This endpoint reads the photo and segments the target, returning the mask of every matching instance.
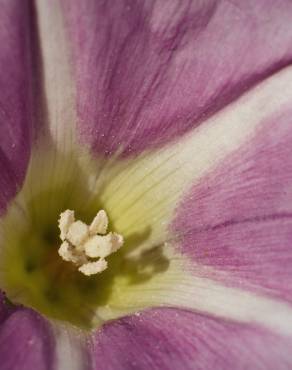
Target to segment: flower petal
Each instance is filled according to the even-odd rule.
[[[263,121],[261,129],[257,132],[256,136],[228,157],[213,171],[203,178],[193,188],[179,208],[177,218],[173,226],[175,233],[183,234],[179,243],[182,251],[192,258],[197,265],[210,267],[204,270],[203,274],[223,281],[230,286],[235,286],[271,295],[292,302],[292,247],[292,130],[291,107],[286,109]]]
[[[184,307],[243,322],[255,322],[276,331],[292,333],[292,310],[291,306],[272,297],[261,296],[262,290],[253,290],[245,291],[238,288],[238,284],[233,288],[212,280],[214,269],[194,261],[187,268],[180,252],[194,251],[197,247],[193,240],[189,246],[183,244],[184,248],[179,248],[182,241],[191,233],[194,220],[191,211],[205,199],[192,198],[191,186],[199,186],[223,164],[240,148],[245,148],[264,131],[272,137],[271,128],[267,123],[287,117],[291,111],[292,69],[289,67],[263,82],[209,120],[200,129],[174,145],[170,145],[164,149],[138,158],[122,162],[126,166],[109,184],[100,198],[114,220],[116,230],[125,236],[125,242],[133,234],[138,236],[139,249],[145,240],[154,248],[160,245],[169,262],[165,271],[153,275],[149,282],[143,282],[143,290],[138,283],[126,284],[113,292],[109,313],[98,309],[98,313],[102,318],[117,317],[126,312],[134,312],[142,308],[161,305],[168,306]],[[186,200],[180,210],[181,221],[178,228],[169,226],[182,199]],[[289,132],[289,125],[279,122],[283,136]],[[200,225],[201,208],[196,214],[199,226],[208,226],[207,219]],[[215,212],[220,213],[226,203],[222,202]],[[228,171],[224,178],[220,177],[220,183],[224,184]],[[232,274],[225,274],[226,278],[231,279]],[[216,205],[212,203],[207,210]],[[187,259],[188,253],[182,253]],[[176,246],[178,251],[172,251]],[[143,262],[143,252],[140,256]]]
[[[166,309],[157,309],[121,319],[106,325],[95,335],[94,355],[97,369],[110,370],[138,369],[169,370],[173,369],[180,370],[206,370],[210,369],[223,370],[231,369],[236,370],[249,369],[260,370],[289,369],[292,365],[291,350],[292,338],[281,336],[255,325],[249,324],[241,324],[180,310]]]
[[[89,335],[78,329],[70,325],[65,325],[58,322],[53,327],[55,337],[56,345],[56,363],[54,369],[61,370],[89,370],[93,369],[92,364],[89,345],[90,341]]]
[[[0,171],[1,175],[0,184],[0,210],[4,209],[9,201],[15,194],[23,180],[29,158],[31,141],[31,129],[32,111],[31,100],[32,96],[31,83],[31,33],[31,22],[29,5],[27,1],[11,0],[5,0],[1,2],[1,15],[0,38],[1,49],[0,56],[0,135],[1,139],[0,146]]]
[[[68,49],[66,33],[60,8],[60,2],[57,0],[41,0],[36,2],[36,11],[38,22],[38,32],[40,49],[41,71],[42,86],[43,100],[43,116],[39,118],[44,120],[43,140],[42,147],[46,143],[50,151],[57,150],[62,153],[66,153],[74,150],[75,138],[76,113],[75,104],[75,85],[72,77],[70,52]]]
[[[1,147],[0,150],[0,171],[1,175],[0,184],[0,208],[1,214],[6,208],[8,203],[13,197],[16,193],[20,183],[21,183],[21,178],[17,179],[14,168],[18,166],[13,166],[13,164],[7,160],[7,158],[4,153],[1,153]],[[21,166],[18,168],[22,171],[24,170],[25,166]]]
[[[34,369],[41,370],[85,370],[92,369],[91,363],[90,352],[86,341],[88,337],[85,333],[74,328],[70,325],[66,325],[54,322],[50,323],[45,320],[38,314],[34,311],[17,307],[13,307],[4,306],[2,293],[0,291],[0,344],[1,370],[30,370]]]
[[[4,370],[32,370],[30,369],[47,370],[54,369],[54,343],[51,331],[50,330],[46,321],[37,314],[30,310],[20,309],[11,314],[0,326],[0,347],[1,369]]]
[[[100,152],[110,152],[120,147],[124,150],[138,152],[153,146],[159,146],[197,126],[206,118],[228,104],[248,89],[291,62],[292,54],[292,3],[285,0],[277,0],[243,1],[183,1],[179,0],[170,2],[158,1],[141,1],[131,2],[118,0],[109,2],[88,0],[81,3],[77,1],[64,1],[64,14],[73,46],[76,75],[78,83],[78,111],[80,118],[82,135]]]
[[[149,153],[136,158],[117,162],[115,166],[107,170],[108,179],[101,183],[96,191],[101,202],[115,223],[115,227],[117,231],[127,237],[135,233],[145,233],[149,228],[147,241],[157,244],[174,239],[189,228],[170,231],[169,227],[176,209],[184,197],[196,207],[196,202],[188,195],[192,185],[200,182],[210,172],[219,165],[221,161],[251,139],[262,126],[273,116],[286,110],[292,100],[292,69],[287,68],[262,83],[210,119],[199,129],[179,141],[160,150]]]
[[[143,283],[143,287],[138,282],[134,282],[122,285],[122,292],[115,288],[109,306],[99,308],[97,312],[99,318],[105,321],[111,319],[121,317],[127,314],[134,313],[150,307],[172,307],[201,312],[225,319],[243,323],[250,323],[264,327],[281,335],[286,335],[292,337],[292,306],[282,301],[276,300],[237,288],[227,287],[208,278],[195,276],[201,272],[202,268],[195,268],[189,265],[184,260],[177,261],[171,260],[170,267],[164,274],[157,274],[147,281]],[[181,265],[179,270],[177,265],[179,262]]]

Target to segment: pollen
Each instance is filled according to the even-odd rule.
[[[108,218],[106,213],[104,210],[100,210],[96,215],[90,225],[87,224],[79,220],[75,220],[75,213],[71,210],[67,210],[60,214],[59,222],[60,236],[62,243],[58,250],[58,253],[65,261],[73,263],[81,273],[88,276],[100,273],[108,268],[108,262],[104,259],[122,247],[123,243],[123,236],[114,232],[107,232],[108,226]]]

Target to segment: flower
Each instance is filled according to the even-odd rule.
[[[1,211],[0,338],[1,369],[116,369],[287,369],[292,367],[290,351],[292,334],[291,283],[292,188],[291,147],[292,135],[291,112],[292,4],[285,0],[210,1],[42,0],[3,0],[1,4],[0,103],[0,207]],[[90,242],[88,226],[101,209],[109,217],[109,232],[125,244],[113,249],[110,236],[105,243],[107,268],[92,276],[84,276],[78,269],[81,259],[90,257],[84,243]],[[58,230],[59,216],[69,210],[74,211],[85,236],[68,229]],[[96,229],[92,236],[104,241],[106,230]],[[79,262],[64,261],[58,253],[63,241],[67,243],[59,253],[66,259],[80,258]],[[94,257],[98,247],[92,243]]]

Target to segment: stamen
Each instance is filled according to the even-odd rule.
[[[110,232],[107,235],[108,221],[107,213],[103,210],[99,211],[89,226],[81,221],[75,221],[74,211],[70,210],[67,210],[60,214],[59,223],[60,237],[63,242],[58,251],[59,255],[67,262],[71,262],[77,266],[79,271],[88,276],[94,274],[102,272],[107,268],[108,264],[105,258],[118,250],[123,244],[123,239],[122,235],[116,233]],[[91,258],[98,258],[98,260],[92,261]]]
[[[101,259],[95,262],[91,262],[84,264],[80,267],[78,269],[79,271],[88,276],[92,275],[93,274],[99,273],[103,271],[107,268],[107,261],[103,259]]]
[[[68,233],[69,228],[74,221],[74,211],[68,210],[64,211],[66,212],[61,213],[59,221],[59,227],[61,231],[60,237],[62,241],[64,241],[67,233]]]
[[[88,239],[89,235],[89,231],[88,226],[84,223],[78,220],[78,221],[73,222],[69,228],[65,238],[74,246],[79,249],[86,240]]]
[[[89,232],[91,235],[100,234],[105,235],[108,227],[108,218],[106,213],[104,210],[100,210],[95,217],[89,227]]]

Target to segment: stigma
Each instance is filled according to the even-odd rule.
[[[66,210],[60,214],[58,225],[60,230],[60,237],[62,243],[58,250],[58,254],[66,261],[74,264],[82,274],[89,276],[100,273],[108,268],[108,262],[104,259],[122,247],[124,241],[122,235],[112,232],[107,232],[108,226],[108,218],[106,213],[104,210],[100,210],[96,215],[90,225],[87,224],[79,220],[75,220],[75,215],[73,210]]]

